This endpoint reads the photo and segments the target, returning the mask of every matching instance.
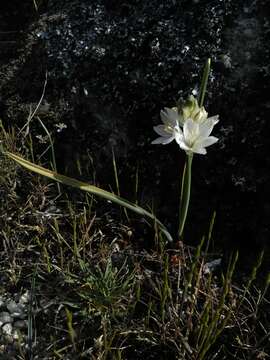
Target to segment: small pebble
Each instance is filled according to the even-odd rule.
[[[19,303],[23,304],[27,304],[29,301],[30,295],[28,290],[20,296]]]
[[[24,318],[25,317],[23,305],[15,302],[16,301],[10,301],[6,306],[10,313],[12,317],[16,318],[16,317],[20,318]]]
[[[2,326],[2,332],[6,335],[7,335],[11,336],[12,332],[12,330],[13,328],[11,323],[8,323]]]
[[[13,321],[13,320],[9,313],[7,312],[1,312],[0,315],[0,327],[5,324],[8,323],[12,323]]]

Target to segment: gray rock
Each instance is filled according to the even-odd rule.
[[[21,318],[21,319],[25,318],[26,315],[25,314],[24,306],[21,304],[14,301],[9,301],[7,305],[7,309],[8,309],[12,317],[17,318]]]
[[[9,335],[9,337],[12,333],[13,328],[11,323],[8,323],[2,326],[2,331],[5,335]]]
[[[23,320],[19,320],[15,321],[13,325],[15,327],[13,328],[22,329],[27,327],[27,321]]]
[[[13,321],[13,319],[8,312],[1,312],[0,315],[0,326],[1,326],[7,323],[12,323]]]

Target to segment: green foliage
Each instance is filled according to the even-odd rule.
[[[121,315],[122,311],[127,311],[127,304],[130,292],[132,292],[134,285],[134,272],[130,272],[125,262],[119,269],[113,266],[110,257],[106,262],[104,269],[99,264],[93,269],[86,267],[84,273],[76,277],[79,284],[78,294],[82,299],[86,301],[87,311],[89,315],[96,314],[100,314],[104,315],[109,313],[112,318]]]

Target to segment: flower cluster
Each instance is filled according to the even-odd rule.
[[[181,148],[188,154],[196,153],[201,154],[206,154],[206,150],[205,148],[217,142],[219,140],[215,137],[210,135],[214,126],[219,122],[218,115],[207,118],[208,114],[204,107],[199,107],[197,100],[191,95],[186,102],[178,109],[177,107],[171,108],[166,108],[160,112],[162,123],[164,124],[153,127],[155,131],[160,137],[153,141],[152,144],[167,144],[175,140]]]

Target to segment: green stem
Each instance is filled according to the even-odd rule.
[[[187,154],[187,158],[184,169],[182,178],[182,182],[180,202],[179,228],[179,239],[182,239],[189,205],[190,198],[191,182],[191,168],[192,164],[193,154]],[[203,106],[208,80],[210,72],[211,64],[211,60],[212,59],[208,58],[205,65],[202,80],[200,89],[198,102],[200,107]]]
[[[183,173],[182,182],[181,192],[180,205],[179,226],[179,236],[180,240],[182,238],[188,210],[190,198],[191,182],[191,174],[192,164],[193,154],[187,154],[186,162],[185,165]]]
[[[208,58],[205,65],[202,80],[199,95],[199,100],[198,102],[200,107],[202,107],[204,102],[204,99],[206,91],[208,80],[210,72],[211,64],[211,60],[212,59]]]

